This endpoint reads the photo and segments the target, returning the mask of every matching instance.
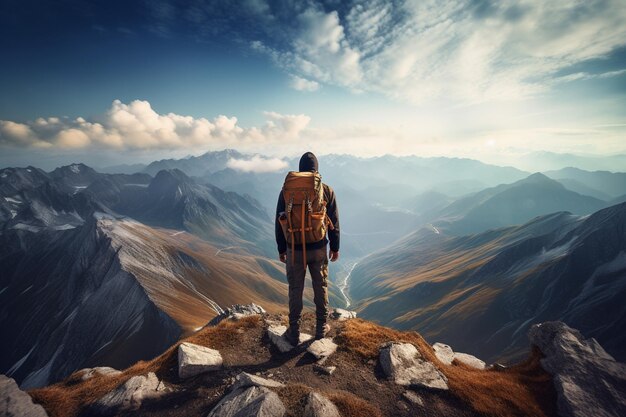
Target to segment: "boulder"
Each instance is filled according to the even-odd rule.
[[[41,405],[33,403],[32,399],[29,394],[21,390],[13,379],[4,375],[0,375],[0,416],[7,417],[48,417],[47,413]]]
[[[351,311],[339,308],[334,308],[330,315],[332,318],[341,321],[343,321],[357,317],[357,313],[355,311]]]
[[[328,399],[320,394],[313,392],[308,395],[304,413],[304,417],[340,417],[340,414],[336,406]]]
[[[81,376],[81,380],[87,380],[92,378],[95,376],[114,376],[119,375],[123,372],[110,367],[96,367],[94,368],[85,368],[78,371]]]
[[[482,370],[486,369],[486,363],[472,355],[464,353],[455,352],[454,359],[464,364],[477,369]]]
[[[246,388],[252,386],[256,386],[270,388],[284,387],[282,383],[244,372],[242,372],[235,377],[235,382],[232,387],[233,391],[240,388]]]
[[[432,345],[434,352],[437,358],[443,363],[447,365],[451,365],[454,358],[454,352],[449,345],[442,343],[438,342]]]
[[[165,386],[156,376],[152,371],[146,375],[134,376],[118,387],[106,394],[92,405],[90,410],[92,414],[105,415],[115,415],[122,411],[134,411],[140,408],[142,403],[145,399],[156,398],[163,394],[166,390]]]
[[[484,370],[486,366],[485,362],[479,359],[472,355],[464,353],[454,352],[449,345],[438,342],[432,345],[432,346],[436,356],[441,362],[447,365],[451,365],[455,359],[462,363],[475,368],[478,369]]]
[[[316,340],[312,343],[311,343],[307,349],[307,351],[317,358],[318,360],[324,358],[328,357],[334,353],[337,349],[337,345],[333,342],[331,338],[324,338],[322,339]]]
[[[267,388],[258,386],[251,386],[247,388],[241,388],[234,390],[220,400],[216,406],[206,417],[283,417],[286,411],[284,406],[277,394]]]
[[[218,324],[222,321],[227,319],[238,320],[244,317],[255,315],[261,315],[267,312],[260,306],[253,303],[244,305],[238,304],[232,306],[217,316],[212,319],[208,324],[208,326],[214,326]]]
[[[593,338],[585,339],[581,333],[561,322],[547,322],[533,325],[528,332],[531,343],[539,348],[545,357],[541,361],[542,367],[553,376],[553,380],[557,393],[558,414],[563,417],[581,417],[585,416],[604,417],[626,416],[626,365],[615,361]]]
[[[221,369],[223,362],[222,356],[219,351],[202,346],[186,342],[182,342],[178,348],[178,374],[180,378],[188,378],[203,373]]]
[[[287,330],[287,327],[282,325],[270,325],[267,330],[267,334],[270,340],[276,347],[280,352],[285,353],[291,351],[294,347],[289,342],[284,335]],[[304,333],[300,333],[299,344],[304,343],[312,339],[311,335]]]
[[[385,374],[392,379],[397,384],[405,386],[412,386],[443,390],[448,390],[447,378],[430,362],[425,360],[414,345],[407,343],[390,342],[381,346],[379,357],[380,364]]]

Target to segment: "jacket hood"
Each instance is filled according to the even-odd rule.
[[[315,155],[311,152],[305,152],[302,156],[299,162],[299,172],[314,171],[318,172],[318,161]]]

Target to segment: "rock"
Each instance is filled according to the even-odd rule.
[[[7,417],[48,417],[47,413],[41,405],[33,403],[32,399],[29,394],[21,390],[13,379],[4,375],[0,375],[0,416]]]
[[[123,384],[111,391],[95,402],[91,408],[92,413],[102,415],[111,415],[116,414],[121,411],[134,411],[140,408],[143,400],[158,397],[166,391],[164,384],[159,380],[152,371],[146,375],[136,376],[131,378]]]
[[[242,372],[236,376],[234,384],[232,387],[233,390],[254,386],[270,388],[282,387],[285,385],[279,382],[263,378],[259,376],[254,375],[244,372]]]
[[[182,342],[178,348],[178,374],[180,378],[188,378],[203,373],[220,369],[223,363],[222,357],[219,351],[202,346],[186,342]]]
[[[304,412],[304,417],[340,417],[340,414],[337,408],[330,400],[323,396],[315,392],[311,392],[307,397],[307,401]]]
[[[486,366],[485,362],[479,359],[472,355],[464,353],[454,352],[449,345],[438,342],[432,346],[436,356],[443,363],[450,366],[455,359],[464,364],[478,369],[484,370]]]
[[[447,365],[451,365],[454,358],[454,353],[452,349],[449,345],[442,343],[438,342],[432,345],[432,346],[436,356],[441,362]]]
[[[405,391],[403,394],[403,398],[409,402],[416,405],[423,406],[424,406],[423,400],[421,396],[413,391]]]
[[[318,359],[326,358],[333,354],[337,350],[337,345],[333,342],[331,338],[324,338],[315,341],[308,346],[307,351]]]
[[[285,332],[287,331],[287,327],[282,325],[270,325],[267,330],[268,337],[269,337],[271,342],[275,345],[280,352],[285,353],[290,351],[294,348],[284,336]],[[313,339],[311,335],[304,333],[300,333],[299,344],[301,344],[307,341]]]
[[[236,389],[221,399],[214,409],[209,413],[207,417],[280,417],[284,416],[286,410],[278,395],[265,387],[251,386],[252,387]]]
[[[454,359],[464,364],[477,369],[482,370],[486,369],[486,363],[472,355],[465,353],[454,352]]]
[[[227,309],[222,313],[212,319],[207,325],[210,326],[214,326],[218,324],[222,321],[227,319],[238,320],[244,317],[248,317],[248,316],[265,314],[266,312],[262,307],[253,303],[245,305],[236,304]]]
[[[92,378],[97,375],[100,376],[114,376],[119,375],[123,372],[110,367],[96,367],[94,368],[85,368],[78,371],[81,375],[81,380],[87,380]]]
[[[329,375],[329,376],[333,374],[336,369],[336,366],[323,366],[315,363],[313,367],[315,371],[316,371],[323,374]]]
[[[383,345],[380,350],[379,359],[382,369],[387,376],[393,379],[396,384],[407,386],[413,386],[444,390],[448,390],[447,378],[430,362],[424,360],[419,352],[414,345],[407,343],[390,342]]]
[[[626,365],[615,361],[593,338],[585,339],[581,333],[561,322],[547,322],[533,325],[528,332],[531,343],[539,348],[545,357],[541,361],[543,368],[552,375],[557,394],[558,415],[565,417],[581,417],[585,416],[604,417],[626,416]]]
[[[330,315],[332,318],[337,320],[342,321],[350,319],[355,318],[357,317],[357,313],[355,311],[351,311],[339,308],[334,308]]]

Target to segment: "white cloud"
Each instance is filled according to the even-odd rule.
[[[241,159],[231,158],[227,163],[227,167],[239,171],[261,173],[274,172],[284,170],[288,165],[286,161],[278,158],[266,158],[256,155],[249,159]]]
[[[315,91],[319,89],[319,83],[315,81],[310,80],[294,75],[290,75],[290,86],[294,89],[300,91],[306,91],[310,92]]]
[[[336,11],[324,12],[321,6],[312,6],[297,15],[294,33],[286,32],[288,47],[275,47],[268,42],[253,41],[253,48],[269,55],[278,64],[296,77],[346,87],[352,90],[373,91],[414,103],[424,103],[438,98],[461,103],[525,99],[546,91],[554,84],[553,78],[559,72],[579,63],[604,56],[626,44],[626,3],[622,0],[590,1],[569,0],[554,2],[529,1],[505,2],[450,0],[408,0],[403,2],[355,2],[342,17]]]
[[[0,121],[0,146],[25,147],[55,147],[63,149],[78,149],[90,147],[108,149],[176,149],[239,146],[245,147],[251,144],[264,144],[297,140],[309,124],[311,118],[303,114],[295,115],[285,115],[273,112],[264,112],[267,119],[265,124],[259,127],[246,128],[239,126],[237,118],[220,115],[212,120],[179,115],[174,113],[160,114],[153,109],[148,101],[135,100],[128,104],[115,100],[109,110],[97,121],[89,121],[81,117],[75,119],[61,118],[38,118],[34,122],[18,123],[11,121]]]

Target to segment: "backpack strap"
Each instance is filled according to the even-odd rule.
[[[301,216],[301,240],[303,251],[303,266],[306,271],[307,264],[306,259],[306,258],[305,225],[305,200],[302,201]],[[293,243],[293,238],[292,241]]]

